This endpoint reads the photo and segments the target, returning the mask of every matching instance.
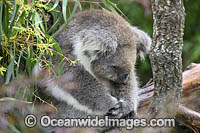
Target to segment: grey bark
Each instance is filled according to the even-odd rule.
[[[150,58],[152,67],[153,75],[154,87],[155,85],[154,95],[151,103],[149,107],[149,118],[162,117],[166,118],[167,117],[174,117],[176,113],[176,107],[178,107],[179,101],[181,95],[182,81],[182,61],[181,54],[182,56],[183,35],[184,29],[185,11],[183,3],[183,0],[151,0],[153,15],[154,24],[153,25],[153,42],[150,53]]]

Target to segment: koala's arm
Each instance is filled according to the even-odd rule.
[[[122,107],[124,114],[127,114],[132,111],[135,113],[132,115],[135,115],[137,111],[138,101],[139,98],[137,92],[138,94],[138,89],[139,87],[137,79],[137,77],[134,71],[130,74],[129,81],[128,80],[127,84],[121,85],[120,86],[116,91],[117,98],[121,101],[122,105]],[[131,29],[134,34],[136,37],[137,39],[136,41],[137,55],[139,55],[143,60],[146,53],[147,55],[150,50],[151,45],[152,41],[150,36],[148,34],[141,30],[136,27],[132,26],[131,25]]]
[[[116,104],[113,108],[112,107],[108,113],[108,115],[110,115],[114,117],[121,118],[131,117],[131,118],[135,116],[137,111],[138,101],[138,83],[136,79],[137,78],[135,74],[136,73],[132,73],[130,78],[129,81],[125,84],[121,84],[113,91],[115,91],[113,95],[114,96],[118,99],[118,104]],[[131,116],[129,116],[127,115],[131,114]]]

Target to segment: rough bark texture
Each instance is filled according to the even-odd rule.
[[[154,22],[153,29],[153,44],[151,48],[150,54],[150,58],[152,67],[154,84],[155,88],[153,98],[149,108],[149,118],[162,116],[165,117],[174,117],[176,112],[176,107],[178,107],[179,99],[181,94],[182,82],[182,59],[181,59],[183,40],[183,36],[184,22],[185,12],[183,4],[183,0],[151,0],[153,15]]]

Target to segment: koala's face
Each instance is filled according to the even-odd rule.
[[[93,74],[94,75],[102,82],[106,84],[108,87],[113,86],[123,85],[127,83],[129,81],[131,73],[134,71],[134,67],[136,59],[136,52],[135,48],[127,47],[118,47],[114,53],[110,52],[107,52],[103,53],[100,51],[95,51],[95,53],[92,53],[95,55],[95,59],[93,59],[90,63],[90,68]]]

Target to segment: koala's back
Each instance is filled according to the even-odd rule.
[[[74,15],[72,19],[68,25],[66,30],[64,32],[63,30],[65,25],[63,25],[60,29],[55,35],[54,37],[56,41],[58,41],[60,45],[65,45],[70,42],[75,38],[72,38],[82,31],[86,30],[90,30],[98,32],[103,30],[104,31],[101,33],[106,33],[110,35],[114,40],[115,38],[117,42],[122,45],[133,45],[132,42],[134,42],[133,34],[134,34],[131,30],[131,26],[125,19],[120,16],[108,11],[104,10],[87,10],[78,13]]]

